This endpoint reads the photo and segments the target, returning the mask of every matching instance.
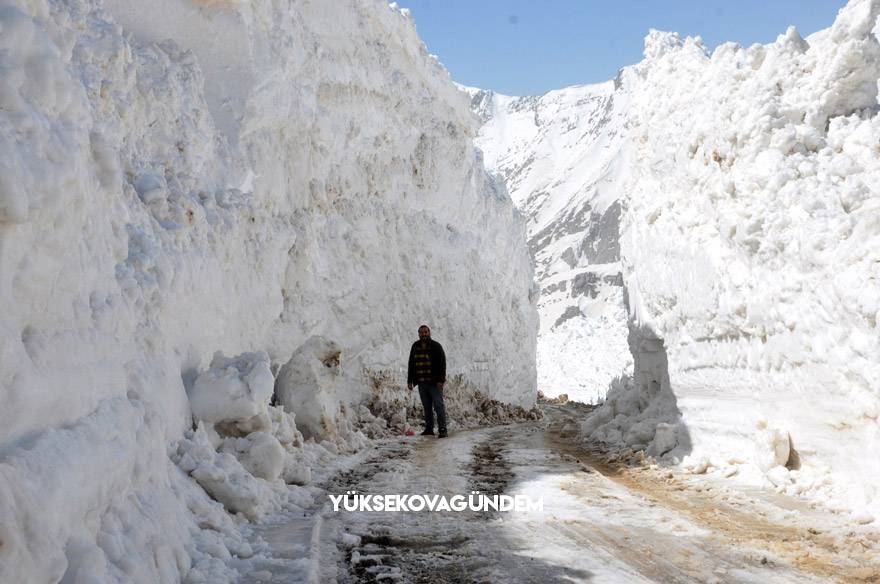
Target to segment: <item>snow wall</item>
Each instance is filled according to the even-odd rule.
[[[218,350],[228,356],[262,350],[279,366],[308,339],[318,334],[341,347],[342,399],[361,398],[363,370],[400,373],[418,324],[429,323],[447,351],[451,376],[459,375],[497,400],[528,406],[535,401],[536,296],[523,221],[504,190],[488,177],[472,144],[475,123],[466,100],[421,42],[407,13],[378,0],[320,2],[129,0],[0,1],[0,305],[0,581],[56,581],[65,574],[107,581],[150,582],[205,579],[220,560],[206,556],[196,569],[198,538],[207,538],[226,521],[212,512],[203,493],[169,461],[168,450],[192,424],[187,392]]]
[[[635,360],[634,379],[609,393],[609,401],[584,424],[592,437],[625,444],[699,468],[739,474],[792,494],[807,493],[835,507],[854,510],[860,518],[880,517],[880,444],[880,322],[880,118],[877,95],[880,72],[880,46],[873,32],[880,9],[878,0],[853,0],[841,11],[832,27],[803,40],[792,27],[774,43],[744,48],[729,42],[709,52],[699,40],[653,31],[647,36],[644,62],[621,73],[621,90],[631,94],[622,226],[621,257],[630,318],[630,344]]]
[[[792,28],[772,43],[745,48],[729,42],[710,52],[700,40],[654,31],[647,36],[643,62],[623,69],[613,83],[565,88],[535,97],[510,97],[464,87],[483,122],[477,142],[528,219],[531,246],[541,287],[537,385],[544,391],[594,402],[610,386],[607,401],[583,425],[592,438],[631,447],[702,470],[717,471],[793,494],[804,493],[864,518],[880,515],[880,392],[880,121],[877,98],[880,52],[876,36],[878,0],[852,0],[830,28],[804,39]],[[620,294],[614,288],[616,274],[623,276]],[[619,223],[609,211],[619,209]]]

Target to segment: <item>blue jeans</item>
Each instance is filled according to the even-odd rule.
[[[426,431],[433,431],[434,425],[434,411],[436,411],[438,427],[441,432],[446,432],[446,416],[442,390],[435,384],[422,383],[418,385],[420,398],[424,409],[425,427]]]

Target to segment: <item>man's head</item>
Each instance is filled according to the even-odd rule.
[[[424,341],[430,339],[430,328],[426,325],[422,324],[418,330],[419,340]]]

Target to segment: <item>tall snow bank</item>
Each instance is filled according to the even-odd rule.
[[[646,39],[645,60],[629,72],[637,87],[631,100],[629,149],[632,168],[620,247],[634,333],[635,383],[630,390],[644,395],[655,376],[641,376],[653,367],[640,339],[659,339],[665,355],[670,391],[651,394],[673,409],[660,416],[651,415],[651,401],[627,400],[633,407],[603,422],[605,435],[615,428],[624,435],[637,422],[647,428],[639,443],[659,440],[671,454],[710,459],[716,467],[753,460],[777,487],[788,492],[812,491],[842,507],[866,507],[880,514],[880,459],[864,455],[879,448],[880,378],[878,319],[880,315],[880,170],[877,83],[880,76],[880,45],[872,33],[880,8],[877,0],[853,0],[841,11],[832,27],[804,40],[792,27],[770,45],[721,45],[711,53],[697,40],[654,31]],[[680,424],[689,444],[670,440],[669,424]]]
[[[221,582],[235,574],[198,567],[197,554],[232,549],[201,541],[196,513],[183,511],[182,475],[168,456],[192,424],[188,392],[218,350],[229,356],[262,350],[279,365],[312,335],[324,336],[343,348],[342,374],[350,381],[341,401],[358,401],[363,367],[398,371],[419,323],[428,322],[447,349],[451,373],[468,377],[497,399],[529,405],[534,401],[536,320],[523,224],[503,190],[487,177],[470,141],[472,119],[466,102],[420,41],[409,18],[378,0],[298,3],[95,0],[0,1],[0,306],[0,467],[10,488],[0,504],[3,530],[16,535],[0,548],[3,581],[53,580],[63,576],[110,581],[202,580]],[[228,389],[234,393],[255,387],[236,372]],[[147,498],[156,502],[149,521],[136,521]],[[265,466],[252,471],[274,476],[270,446]],[[193,560],[175,560],[164,541]],[[213,455],[192,468],[212,468]],[[240,449],[211,442],[228,454]]]

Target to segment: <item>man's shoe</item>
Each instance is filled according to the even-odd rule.
[[[447,431],[445,430],[440,430],[438,434],[438,438],[444,438],[448,437]]]
[[[429,430],[425,429],[420,435],[425,436],[429,436],[427,435],[433,436],[434,434],[433,430]]]

